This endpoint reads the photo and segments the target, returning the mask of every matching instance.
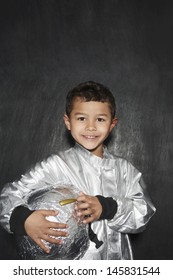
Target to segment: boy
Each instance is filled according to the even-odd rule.
[[[51,157],[39,164],[27,174],[22,177],[20,181],[9,184],[4,188],[1,194],[0,205],[0,220],[2,225],[7,231],[19,234],[28,234],[45,252],[50,253],[42,240],[54,243],[60,244],[61,241],[51,236],[68,236],[68,225],[59,223],[51,222],[45,219],[46,216],[57,215],[56,211],[46,210],[42,210],[32,211],[28,209],[25,200],[26,195],[36,189],[41,188],[42,184],[51,185],[62,183],[69,183],[78,187],[81,192],[77,199],[76,210],[79,216],[83,217],[83,222],[90,225],[90,246],[82,259],[133,259],[132,251],[127,233],[136,233],[142,231],[155,211],[153,204],[149,198],[140,172],[137,170],[126,160],[110,154],[104,144],[105,141],[117,123],[117,119],[115,116],[115,101],[113,96],[109,89],[99,83],[91,82],[87,82],[79,85],[68,93],[66,101],[66,112],[64,115],[64,121],[66,126],[76,143],[74,147]]]

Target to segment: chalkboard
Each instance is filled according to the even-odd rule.
[[[173,159],[173,77],[173,44],[172,40],[173,21],[172,17],[173,9],[172,1],[104,0],[42,0],[5,0],[0,2],[0,155],[0,183],[1,189],[6,183],[17,179],[38,161],[70,145],[63,122],[63,117],[66,94],[72,87],[83,81],[92,80],[102,83],[109,87],[115,96],[117,105],[118,126],[114,131],[108,147],[113,152],[129,160],[142,172],[150,194],[157,210],[155,215],[144,232],[131,237],[135,259],[173,259],[173,202],[173,169],[172,165]],[[0,259],[14,259],[18,258],[12,236],[0,228]]]

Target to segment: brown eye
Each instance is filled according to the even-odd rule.
[[[85,117],[80,117],[78,118],[77,119],[77,120],[82,121],[86,120],[85,119]]]

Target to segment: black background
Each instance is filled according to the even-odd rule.
[[[173,171],[172,163],[173,159],[173,84],[172,80],[173,68],[173,8],[172,1],[121,0],[5,0],[0,2],[0,184],[2,189],[4,183],[18,179],[29,168],[37,162],[61,149],[69,147],[65,129],[62,118],[64,110],[65,98],[67,91],[80,82],[91,80],[103,83],[111,89],[116,98],[119,122],[113,133],[109,147],[111,151],[126,158],[142,171],[157,212],[143,233],[131,236],[135,259],[173,259]],[[17,258],[12,236],[0,229],[0,259],[13,259]]]

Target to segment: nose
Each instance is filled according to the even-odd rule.
[[[86,128],[84,128],[88,131],[96,131],[96,129],[95,122],[93,121],[88,121],[86,125]]]

